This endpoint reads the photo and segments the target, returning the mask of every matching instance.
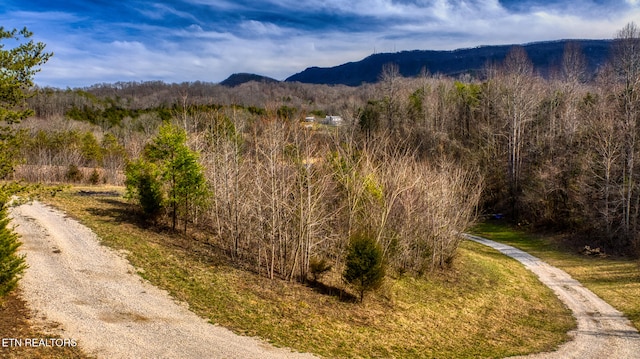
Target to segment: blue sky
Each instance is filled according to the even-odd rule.
[[[161,80],[167,82],[199,81],[220,82],[234,72],[252,72],[281,80],[310,66],[334,66],[350,61],[357,61],[373,53],[420,49],[446,50],[496,44],[512,44],[572,38],[591,39],[611,38],[628,22],[640,23],[640,0],[523,0],[308,0],[177,0],[173,1],[145,0],[108,1],[103,0],[3,0],[0,6],[0,26],[7,28],[21,28],[26,26],[35,33],[35,40],[45,42],[54,56],[36,77],[36,83],[42,86],[65,87],[82,87],[104,82]]]

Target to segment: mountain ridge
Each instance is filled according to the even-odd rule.
[[[253,81],[267,83],[277,83],[281,81],[268,77],[256,74],[248,73],[234,73],[220,83],[220,85],[229,87],[233,87],[238,86],[244,83]]]
[[[565,39],[560,40],[532,42],[520,45],[516,44],[508,45],[488,45],[450,50],[409,50],[393,53],[380,53],[370,55],[359,61],[349,62],[331,67],[310,67],[287,78],[284,82],[296,82],[316,84],[359,86],[364,83],[376,83],[384,65],[390,63],[397,64],[401,76],[410,77],[419,75],[423,69],[433,74],[442,74],[448,76],[459,76],[465,74],[477,75],[488,63],[500,63],[514,46],[520,46],[524,48],[537,71],[543,76],[547,76],[555,70],[560,68],[565,47],[567,43],[577,43],[581,48],[586,58],[588,71],[593,73],[608,60],[612,40]]]

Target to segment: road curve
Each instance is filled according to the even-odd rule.
[[[23,295],[28,305],[39,316],[60,324],[64,331],[57,334],[66,339],[74,339],[87,354],[101,358],[313,358],[310,354],[294,353],[286,349],[276,348],[255,338],[239,336],[224,328],[210,324],[188,310],[186,305],[176,302],[164,291],[158,289],[140,278],[133,267],[121,256],[112,250],[100,244],[96,236],[87,228],[57,211],[37,201],[11,209],[11,216],[23,243],[21,249],[29,266],[20,282]]]
[[[624,359],[640,358],[640,335],[623,314],[612,307],[565,272],[542,261],[538,258],[516,248],[480,237],[466,234],[465,238],[493,248],[502,253],[519,261],[529,270],[538,276],[541,282],[551,288],[561,300],[573,313],[577,321],[577,329],[571,332],[572,340],[560,346],[557,351],[517,357],[518,358],[533,358],[564,359],[568,358],[593,359],[609,358]]]
[[[133,267],[121,256],[100,244],[96,236],[90,230],[59,212],[38,202],[34,202],[11,209],[11,216],[23,243],[20,251],[26,255],[29,267],[21,281],[22,292],[29,306],[40,316],[61,324],[64,332],[58,334],[63,338],[74,339],[88,354],[102,358],[313,358],[310,354],[294,353],[287,349],[275,348],[254,338],[238,336],[224,328],[210,324],[188,310],[185,305],[174,301],[166,292],[158,289],[136,275]],[[573,311],[578,323],[578,329],[572,332],[573,340],[562,345],[557,351],[526,356],[521,358],[640,358],[640,334],[623,315],[561,270],[548,265],[537,258],[515,248],[476,236],[466,235],[468,239],[492,247],[522,263],[539,277],[542,282],[553,289],[562,301]]]

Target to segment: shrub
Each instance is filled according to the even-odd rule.
[[[94,168],[89,178],[89,182],[94,185],[97,185],[100,181],[100,175],[97,169]]]
[[[378,288],[382,285],[385,274],[385,268],[383,260],[383,252],[371,234],[360,233],[352,236],[347,250],[346,265],[343,275],[344,280],[355,288],[360,293],[360,301],[363,301],[365,291],[374,290]]]
[[[143,160],[138,160],[128,164],[125,171],[126,178],[125,183],[127,190],[127,195],[131,198],[137,199],[141,205],[144,215],[149,219],[153,219],[161,212],[163,199],[161,184],[158,178],[157,170],[154,165]]]
[[[67,181],[74,182],[78,182],[82,181],[83,177],[83,175],[77,165],[73,164],[72,164],[70,165],[69,165],[67,170],[65,174],[65,178]]]
[[[9,226],[9,220],[6,207],[6,197],[0,200],[0,298],[3,297],[15,288],[21,274],[26,268],[24,257],[17,255],[17,250],[21,244],[18,240],[18,237]]]
[[[312,258],[309,263],[309,271],[313,278],[313,282],[317,282],[322,276],[324,274],[329,271],[332,267],[330,263],[324,258],[320,259],[316,258]]]

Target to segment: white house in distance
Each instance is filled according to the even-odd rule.
[[[344,122],[341,116],[329,115],[327,115],[322,123],[325,124],[333,126],[340,126],[344,124]]]

